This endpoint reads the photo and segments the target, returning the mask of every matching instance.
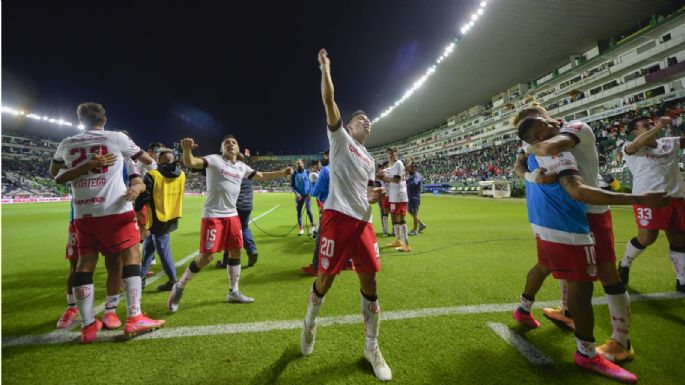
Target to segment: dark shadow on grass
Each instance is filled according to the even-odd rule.
[[[272,384],[276,382],[287,367],[292,361],[302,357],[298,347],[294,346],[288,346],[283,352],[279,358],[270,366],[261,371],[250,383],[254,385],[263,384]]]
[[[298,271],[296,267],[293,267],[293,269],[283,270],[273,272],[265,274],[253,274],[255,275],[241,277],[241,284],[247,284],[245,285],[256,284],[260,284],[276,282],[296,281],[300,281],[304,277],[310,277],[312,276],[307,276]]]

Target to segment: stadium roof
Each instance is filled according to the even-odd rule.
[[[478,104],[485,104],[493,96],[519,83],[524,83],[542,76],[568,60],[570,55],[581,54],[595,46],[598,40],[607,40],[636,27],[639,21],[645,22],[652,15],[666,10],[673,1],[661,0],[650,1],[638,0],[576,0],[572,1],[508,0],[488,1],[486,12],[469,32],[460,39],[451,55],[443,62],[435,73],[408,99],[391,113],[376,123],[366,145],[372,147],[398,140],[438,125],[452,115]]]

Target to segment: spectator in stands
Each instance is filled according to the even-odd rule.
[[[304,234],[304,230],[302,222],[302,208],[306,207],[307,215],[309,219],[311,232],[313,232],[315,228],[311,208],[310,196],[311,184],[308,171],[304,167],[304,163],[302,159],[296,161],[296,169],[291,178],[291,186],[296,198],[296,204],[297,218],[299,229],[298,235],[301,236]]]

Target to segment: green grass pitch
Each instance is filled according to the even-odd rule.
[[[227,334],[96,343],[88,346],[71,343],[39,345],[5,346],[14,337],[51,333],[65,305],[64,288],[68,262],[63,259],[69,209],[67,202],[2,206],[2,382],[8,384],[304,384],[344,384],[377,383],[370,366],[363,360],[363,328],[359,311],[359,288],[355,274],[346,271],[338,277],[321,310],[321,317],[359,316],[360,322],[319,327],[313,356],[302,358],[299,353],[299,328]],[[411,238],[413,253],[401,254],[382,248],[382,271],[378,274],[379,299],[384,312],[430,308],[517,302],[528,270],[536,260],[534,243],[522,200],[497,200],[468,197],[424,196],[420,214],[429,227],[421,236]],[[544,326],[531,332],[516,326],[509,311],[385,320],[381,324],[380,345],[397,384],[463,383],[494,384],[611,384],[610,380],[580,370],[573,365],[574,336],[543,317],[540,309],[535,311]],[[167,314],[165,305],[168,294],[153,291],[164,278],[145,289],[142,308],[151,316],[167,319],[166,330],[183,327],[197,331],[202,326],[278,321],[298,321],[303,318],[312,277],[301,275],[299,268],[310,263],[314,240],[291,233],[284,237],[269,237],[253,226],[260,257],[257,266],[242,271],[240,290],[257,300],[251,305],[226,304],[227,273],[209,265],[189,283],[179,313]],[[632,303],[632,338],[637,358],[624,366],[638,375],[642,384],[683,384],[682,346],[685,339],[685,298]],[[630,291],[635,294],[673,292],[675,277],[668,259],[666,239],[662,237],[633,264]],[[291,194],[256,194],[253,217],[279,206],[256,223],[271,234],[285,234],[295,223],[294,199]],[[172,234],[173,255],[177,262],[197,250],[202,197],[190,197],[186,199],[181,227]],[[554,361],[551,365],[535,366],[487,326],[488,321],[505,324]],[[626,241],[635,234],[631,210],[616,207],[613,211],[617,254],[622,255]],[[606,304],[595,306],[596,322],[595,336],[600,343],[610,336],[611,329]],[[550,278],[538,296],[538,302],[559,299],[558,285]],[[104,266],[101,259],[95,278],[97,304],[104,302]],[[604,297],[600,284],[596,284],[595,297]],[[125,318],[123,299],[118,314]],[[380,247],[390,240],[378,238]],[[186,264],[177,268],[180,275]],[[159,263],[152,270],[161,271]]]

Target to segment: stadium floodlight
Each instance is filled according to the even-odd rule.
[[[378,116],[371,121],[375,123],[389,114],[403,103],[419,88],[437,71],[439,65],[454,51],[458,39],[456,38],[448,45],[447,45],[441,55],[436,59],[435,63],[428,67],[421,78],[413,83],[411,87],[403,94],[401,98],[395,101],[390,107],[386,109]],[[460,29],[461,34],[464,35],[474,26],[476,21],[484,14],[484,9],[487,5],[487,1],[481,1],[480,6],[475,13],[471,14],[468,22],[462,25]]]
[[[47,121],[50,119],[46,116],[42,116],[42,120]]]
[[[83,124],[79,124],[77,127],[78,129],[83,130],[85,129],[85,126]]]

